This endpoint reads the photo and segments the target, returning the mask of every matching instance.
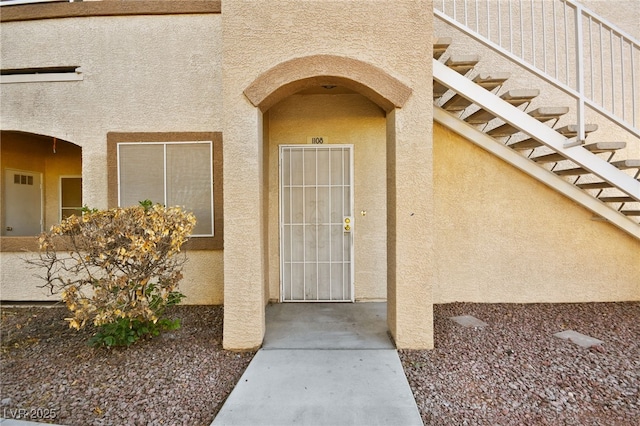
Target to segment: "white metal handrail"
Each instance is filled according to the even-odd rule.
[[[640,106],[637,98],[640,94],[640,73],[636,69],[640,61],[640,42],[614,25],[574,0],[555,0],[549,3],[538,0],[512,0],[507,2],[491,0],[442,0],[433,2],[435,16],[539,76],[575,98],[577,107],[577,120],[580,131],[577,140],[584,141],[584,118],[585,106],[592,108],[636,136],[640,138]]]

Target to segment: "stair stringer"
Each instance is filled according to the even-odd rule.
[[[618,169],[614,166],[580,146],[571,146],[574,142],[517,108],[504,101],[494,94],[477,85],[467,78],[452,70],[437,60],[433,59],[433,78],[450,89],[468,99],[485,110],[489,111],[495,116],[517,128],[522,132],[534,138],[544,145],[604,180],[636,200],[640,202],[640,182]]]
[[[466,122],[439,107],[434,106],[433,113],[433,119],[449,129],[532,177],[550,187],[608,221],[623,231],[640,240],[640,225],[586,192],[532,161],[507,146],[503,145]]]
[[[504,101],[494,94],[477,85],[467,78],[452,70],[437,60],[433,58],[433,78],[455,92],[537,140],[544,145],[604,180],[636,200],[640,201],[640,182],[601,158],[580,146],[573,146],[572,142],[558,132]],[[434,119],[464,137],[580,204],[636,238],[640,239],[640,225],[584,191],[504,145],[455,116],[434,105]]]
[[[450,113],[434,105],[434,120],[485,150],[567,197],[608,221],[615,226],[636,238],[640,240],[640,226],[624,215],[613,209],[588,193],[577,187],[506,146]]]

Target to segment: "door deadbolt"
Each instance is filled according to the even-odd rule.
[[[345,217],[344,220],[344,231],[347,232],[351,232],[352,228],[352,218],[350,217]]]

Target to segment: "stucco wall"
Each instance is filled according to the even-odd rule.
[[[440,125],[434,126],[434,182],[436,245],[435,262],[437,273],[434,289],[434,303],[445,303],[458,301],[490,303],[507,302],[590,302],[640,300],[640,242],[609,224],[592,218],[592,213]]]
[[[221,15],[182,15],[73,18],[2,23],[2,67],[6,69],[38,67],[80,66],[85,80],[70,82],[2,84],[2,130],[17,130],[58,137],[83,147],[83,194],[86,204],[100,208],[107,208],[106,161],[106,133],[110,131],[150,132],[175,131],[219,131],[221,127]]]
[[[187,296],[182,303],[187,304],[222,304],[223,296],[222,251],[193,251],[188,253],[188,260],[183,269],[183,279],[180,283],[179,290]],[[0,299],[4,301],[39,301],[52,302],[60,299],[57,295],[51,296],[47,289],[40,288],[45,282],[36,276],[41,275],[45,270],[34,269],[25,263],[25,259],[32,255],[20,252],[2,252],[0,256]]]
[[[416,174],[411,167],[400,167],[396,170],[401,187],[398,194],[400,217],[391,230],[407,236],[401,243],[397,254],[403,258],[394,262],[400,272],[404,285],[399,303],[408,309],[396,316],[396,310],[390,310],[390,317],[395,329],[396,319],[402,324],[397,335],[403,345],[428,346],[430,337],[430,318],[426,309],[417,305],[430,303],[430,282],[416,255],[409,253],[408,248],[428,244],[428,219],[432,211],[429,194],[430,164],[431,88],[429,54],[431,47],[431,9],[429,1],[357,1],[334,2],[316,1],[301,2],[288,0],[260,1],[227,0],[223,7],[224,71],[223,75],[225,115],[223,130],[225,141],[225,348],[249,348],[260,344],[264,330],[265,281],[269,278],[265,262],[266,238],[273,238],[264,231],[264,223],[255,220],[269,214],[264,195],[266,181],[261,166],[264,160],[262,112],[249,102],[243,93],[257,78],[280,64],[293,59],[325,54],[354,59],[378,67],[413,90],[413,94],[401,112],[389,116],[397,125],[393,144],[398,147],[398,166],[419,164],[425,166]],[[407,183],[410,174],[414,183],[419,182],[420,191],[426,195],[408,198]],[[409,209],[421,212],[421,216],[408,216]],[[323,70],[320,65],[316,70],[320,76]],[[408,147],[418,148],[412,154]],[[403,305],[405,298],[413,300]]]
[[[523,174],[438,126],[434,134],[436,174],[437,246],[438,284],[434,291],[434,300],[441,303],[450,301],[507,302],[559,302],[637,300],[640,296],[640,246],[638,242],[605,223],[592,220],[591,213]],[[434,36],[452,36],[453,42],[449,52],[460,54],[479,54],[480,60],[475,72],[510,72],[511,76],[501,91],[519,88],[537,88],[541,93],[527,109],[550,106],[567,106],[572,110],[560,120],[556,127],[575,123],[576,103],[561,91],[441,22],[434,19]],[[585,0],[580,2],[634,37],[639,38],[640,3],[634,0]],[[615,154],[614,160],[640,157],[640,140],[588,108],[585,122],[598,124],[599,130],[588,136],[587,142],[626,141],[628,148]],[[542,52],[546,51],[549,73],[554,71],[553,54],[554,33],[547,31],[547,45],[537,42],[537,64],[543,66]],[[526,53],[531,50],[530,21],[526,19],[524,31],[516,31],[515,52],[520,52],[519,37],[522,33]],[[502,21],[503,43],[508,46],[506,21]],[[547,0],[544,4],[547,17],[552,13],[552,2]],[[555,32],[561,48],[564,44],[564,31]],[[630,103],[630,93],[616,93],[617,100],[623,96]],[[511,1],[514,16],[517,21],[518,4]],[[564,74],[565,65],[563,60],[558,64],[560,75]],[[508,13],[507,2],[502,2],[503,17]],[[535,0],[534,7],[539,11],[543,1]],[[537,34],[542,36],[541,23],[536,22]],[[609,81],[605,80],[605,93],[609,97]],[[574,32],[570,29],[567,42],[572,42]],[[496,35],[497,25],[492,21],[492,33]],[[574,77],[572,69],[569,74],[571,81]],[[532,4],[528,3],[524,7],[529,10]],[[486,31],[486,22],[480,25]]]
[[[184,277],[180,284],[180,291],[187,296],[183,301],[182,304],[205,305],[218,305],[223,303],[223,255],[222,251],[197,251],[188,251],[188,261],[185,265],[183,271]]]
[[[3,22],[0,41],[2,69],[68,66],[81,66],[83,81],[5,84],[1,86],[2,130],[14,130],[40,134],[67,140],[82,148],[83,199],[85,204],[99,208],[107,208],[107,172],[106,149],[107,132],[209,132],[222,131],[222,34],[220,14],[185,15],[92,17]],[[222,303],[223,255],[221,251],[205,252],[191,251],[182,287],[187,297],[184,303]],[[2,252],[0,256],[2,300],[41,300],[43,296],[37,288],[38,281],[19,258],[22,254]],[[78,167],[60,169],[48,164],[60,174],[75,174],[81,172]],[[47,214],[47,226],[55,218]]]
[[[436,125],[433,153],[431,143],[432,134],[430,56],[432,28],[430,2],[415,0],[343,2],[277,0],[267,1],[225,0],[223,15],[97,17],[2,23],[2,68],[81,66],[84,81],[2,85],[2,128],[59,137],[82,147],[85,204],[97,207],[107,207],[106,132],[224,132],[226,251],[191,252],[182,289],[187,295],[186,303],[222,303],[225,277],[225,347],[247,349],[260,344],[264,330],[264,303],[278,297],[278,283],[277,144],[303,142],[311,132],[323,132],[334,142],[346,134],[356,146],[356,214],[366,209],[367,217],[357,217],[356,296],[359,300],[389,296],[389,326],[400,347],[430,347],[433,343],[431,304],[454,301],[513,302],[639,300],[640,244],[605,223],[593,221],[589,212]],[[324,54],[348,58],[376,66],[411,89],[406,105],[385,115],[359,94],[325,98],[313,95],[291,96],[264,114],[244,95],[244,90],[262,74],[288,60]],[[17,253],[0,253],[2,299],[44,298]],[[531,87],[530,75],[514,76],[513,87]],[[558,106],[555,95],[546,95],[535,106]],[[503,70],[501,61],[494,60],[483,71]],[[467,52],[471,44],[456,38],[457,50]]]
[[[269,149],[269,222],[269,299],[280,300],[279,278],[278,211],[279,199],[278,144],[306,144],[308,136],[327,136],[330,144],[353,144],[355,160],[354,242],[355,252],[355,300],[375,300],[386,299],[386,139],[384,111],[360,94],[310,94],[292,96],[271,108],[268,115],[269,127],[268,141]],[[324,89],[327,93],[332,91]]]

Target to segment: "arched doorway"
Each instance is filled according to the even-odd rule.
[[[400,347],[430,347],[432,343],[432,323],[430,291],[423,254],[429,249],[427,236],[430,211],[430,114],[423,112],[424,105],[414,102],[411,108],[403,108],[412,95],[413,90],[380,68],[356,59],[329,55],[315,55],[290,60],[275,66],[257,77],[244,91],[244,99],[235,98],[230,88],[225,96],[229,117],[225,122],[224,134],[225,142],[225,317],[224,346],[231,349],[258,347],[264,335],[264,305],[271,299],[281,299],[280,276],[270,265],[282,265],[279,255],[285,251],[279,246],[282,236],[278,229],[282,224],[278,215],[283,206],[273,195],[274,189],[283,190],[280,164],[282,157],[273,150],[282,145],[303,145],[325,137],[321,132],[330,127],[319,128],[320,134],[309,134],[311,126],[331,123],[336,117],[329,114],[345,105],[344,99],[329,107],[330,96],[319,101],[320,91],[339,88],[376,109],[382,149],[377,159],[383,164],[369,169],[385,171],[383,195],[372,203],[386,205],[386,211],[381,213],[387,226],[380,246],[384,246],[383,254],[370,252],[372,261],[386,263],[386,293],[389,330]],[[352,213],[367,217],[367,207],[355,207]],[[360,140],[370,126],[366,124],[358,131]],[[352,124],[360,118],[351,117]],[[255,213],[262,219],[257,223]],[[295,137],[295,143],[286,140]]]
[[[351,58],[329,55],[316,55],[292,60],[278,65],[257,78],[244,92],[248,99],[263,112],[264,163],[269,165],[267,169],[268,189],[268,299],[282,301],[343,301],[386,300],[386,113],[403,105],[411,94],[410,89],[377,67]]]
[[[2,171],[2,225],[0,235],[4,237],[32,237],[68,216],[80,213],[83,204],[82,197],[82,150],[79,146],[56,137],[16,131],[2,131],[1,165]]]

